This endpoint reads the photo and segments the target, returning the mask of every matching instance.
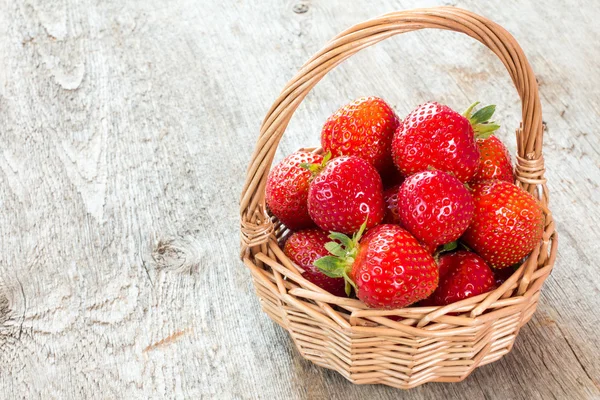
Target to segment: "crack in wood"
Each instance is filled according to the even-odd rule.
[[[596,387],[600,392],[600,383],[594,379],[580,359],[578,354],[573,347],[562,328],[561,328],[559,324],[555,325],[575,358],[587,377]]]

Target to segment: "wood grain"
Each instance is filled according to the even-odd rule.
[[[7,398],[222,398],[309,399],[360,398],[585,399],[600,398],[599,334],[600,280],[593,250],[600,239],[600,210],[597,196],[600,183],[600,136],[596,130],[600,111],[600,76],[596,73],[600,50],[599,9],[586,1],[506,2],[386,0],[370,1],[174,1],[0,0],[0,282],[0,393]],[[457,5],[490,17],[511,31],[525,50],[538,77],[547,128],[544,151],[553,211],[561,238],[557,264],[544,289],[537,314],[521,332],[512,352],[500,361],[481,368],[461,384],[430,384],[405,392],[379,386],[354,386],[333,372],[312,365],[297,355],[287,335],[260,311],[247,272],[238,259],[238,201],[246,167],[262,119],[273,99],[299,66],[335,34],[353,24],[388,11],[437,4]],[[419,103],[433,98],[460,109],[474,100],[497,104],[502,138],[515,148],[514,130],[519,118],[518,98],[501,63],[481,45],[454,33],[425,31],[403,35],[361,52],[328,75],[302,103],[282,141],[279,157],[304,145],[317,144],[320,125],[339,105],[362,94],[384,96],[402,116]]]

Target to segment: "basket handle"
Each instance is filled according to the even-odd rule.
[[[321,50],[305,63],[300,70],[287,84],[268,112],[262,124],[259,137],[249,165],[240,203],[242,243],[242,255],[249,248],[265,243],[273,230],[273,225],[265,210],[264,191],[269,170],[279,142],[295,110],[304,98],[323,76],[345,60],[362,49],[398,34],[428,28],[433,28],[461,32],[479,41],[495,53],[508,70],[522,102],[522,123],[516,132],[517,138],[516,176],[517,184],[536,196],[546,206],[548,202],[548,192],[544,175],[545,170],[542,154],[543,124],[537,82],[526,56],[512,35],[499,25],[483,17],[463,9],[452,7],[435,7],[390,13],[356,25],[337,35]]]

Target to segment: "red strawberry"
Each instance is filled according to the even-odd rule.
[[[342,107],[326,121],[321,134],[321,145],[325,152],[330,151],[334,158],[343,155],[349,155],[361,157],[373,165],[377,170],[382,171],[387,167],[392,165],[391,152],[391,141],[399,122],[397,117],[391,107],[382,99],[375,97],[362,97]]]
[[[475,215],[472,223],[461,239],[472,249],[476,252],[493,268],[505,268],[518,262],[532,251],[542,238],[544,219],[541,207],[532,195],[511,183],[498,180],[490,180],[472,185],[475,204]]]
[[[307,229],[293,233],[286,242],[284,248],[284,253],[295,263],[305,271],[302,275],[304,278],[336,296],[345,296],[345,282],[343,278],[330,278],[319,270],[314,264],[316,260],[329,254],[325,246],[330,240],[327,233],[319,229]]]
[[[398,322],[403,320],[406,318],[399,316],[394,315],[390,315],[386,317],[390,319]]]
[[[298,151],[286,157],[271,170],[267,180],[265,192],[265,199],[268,206],[272,213],[287,227],[294,230],[315,226],[308,213],[307,200],[309,188],[309,182],[312,176],[311,171],[301,167],[300,164],[307,163],[320,163],[324,160],[322,156],[314,153],[303,151]]]
[[[417,172],[424,171],[432,167],[447,172],[451,173],[463,182],[469,182],[476,172],[479,161],[479,151],[475,141],[475,133],[488,134],[499,127],[488,121],[494,112],[495,106],[490,106],[483,108],[471,116],[471,112],[477,103],[473,105],[465,112],[465,116],[459,114],[448,107],[434,102],[429,102],[420,106],[409,114],[396,130],[392,143],[392,150],[394,162],[402,174],[408,176]]]
[[[438,271],[435,261],[409,232],[395,225],[386,224],[375,227],[360,240],[365,224],[352,240],[344,235],[333,233],[329,237],[339,240],[340,244],[333,242],[326,245],[332,255],[319,259],[315,263],[326,275],[333,277],[344,277],[347,282],[347,294],[350,290],[350,285],[354,286],[357,295],[368,307],[386,309],[402,308],[428,297],[436,288],[438,281]]]
[[[356,232],[367,218],[367,228],[371,228],[382,221],[385,211],[381,179],[375,168],[363,159],[353,156],[342,156],[329,161],[326,165],[315,177],[310,186],[308,196],[308,209],[310,217],[322,230],[341,232],[350,234]]]
[[[398,192],[401,185],[397,185],[387,189],[383,192],[384,200],[386,204],[386,210],[384,218],[382,222],[390,224],[400,224],[400,221],[398,213]]]
[[[436,170],[431,170],[417,173],[408,177],[400,187],[398,195],[398,213],[401,224],[417,238],[428,246],[436,246],[455,241],[463,234],[473,219],[474,209],[474,204],[472,196],[468,189],[456,178],[448,173]]]
[[[480,182],[487,179],[498,179],[513,183],[514,181],[513,170],[509,152],[502,142],[496,136],[491,136],[486,139],[477,139],[476,143],[479,149],[480,155],[480,159],[479,166],[476,173],[471,182],[473,183]]]
[[[419,243],[425,248],[425,249],[428,253],[433,255],[436,251],[438,248],[438,246],[433,244],[426,244],[422,242]]]
[[[495,283],[497,287],[501,286],[507,279],[511,277],[515,270],[514,268],[505,268],[501,269],[498,269],[494,270]]]
[[[461,250],[455,252],[442,254],[439,258],[438,262],[440,278],[439,285],[431,297],[424,302],[424,305],[437,305],[441,306],[449,304],[490,291],[495,287],[495,280],[492,271],[483,259],[474,253],[467,251]]]

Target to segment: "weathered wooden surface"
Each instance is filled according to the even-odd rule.
[[[595,246],[600,240],[599,175],[600,51],[600,8],[588,1],[511,2],[443,1],[308,1],[301,8],[294,1],[150,1],[0,0],[0,398],[187,398],[344,399],[362,398],[577,399],[600,398],[600,281]],[[238,260],[238,199],[244,173],[262,117],[288,78],[327,40],[347,26],[388,11],[434,4],[454,4],[489,16],[510,30],[520,42],[538,75],[548,131],[545,146],[551,201],[561,239],[557,266],[544,288],[538,312],[520,334],[513,351],[500,361],[481,368],[460,384],[430,384],[405,392],[380,386],[353,386],[335,373],[314,366],[300,358],[287,335],[260,311],[246,270]],[[497,104],[504,137],[514,147],[514,129],[518,123],[518,98],[502,65],[482,46],[458,34],[426,31],[399,36],[359,54],[326,77],[300,107],[281,143],[281,155],[317,141],[320,125],[341,103],[361,95],[377,94],[389,100],[401,116],[421,101],[435,99],[460,108],[476,99]]]

